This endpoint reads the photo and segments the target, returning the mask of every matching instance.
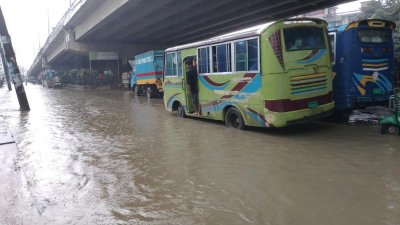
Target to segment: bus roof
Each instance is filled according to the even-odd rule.
[[[362,19],[364,20],[359,20],[353,21],[349,23],[338,27],[332,30],[336,30],[340,32],[349,30],[355,28],[356,28],[360,25],[367,25],[371,27],[380,27],[380,28],[384,27],[388,28],[395,29],[396,25],[394,22],[382,19]]]
[[[218,36],[208,39],[196,42],[178,46],[172,47],[165,50],[165,52],[176,51],[184,49],[214,44],[224,42],[230,41],[238,39],[250,37],[259,35],[269,27],[274,24],[282,22],[285,23],[299,23],[303,21],[313,22],[317,24],[326,23],[324,20],[315,18],[295,18],[291,19],[287,19],[279,21],[276,21],[256,26],[245,29],[239,31],[233,32]]]

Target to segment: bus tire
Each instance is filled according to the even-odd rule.
[[[245,130],[246,128],[246,126],[243,118],[239,110],[235,108],[229,108],[225,115],[225,122],[226,126],[240,129],[241,130]]]
[[[177,115],[182,118],[186,118],[186,114],[182,105],[183,104],[177,103],[179,104],[177,108]]]
[[[397,126],[393,125],[386,124],[382,124],[381,128],[381,132],[382,134],[397,135],[399,134],[399,128]]]

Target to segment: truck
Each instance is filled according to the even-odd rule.
[[[137,95],[145,95],[149,98],[162,97],[163,92],[162,85],[162,79],[164,63],[164,50],[152,50],[139,55],[135,56],[136,78],[136,89],[135,91]]]

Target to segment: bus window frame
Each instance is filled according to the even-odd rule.
[[[261,69],[261,47],[260,36],[258,36],[260,35],[243,38],[233,40],[224,42],[216,43],[209,45],[200,46],[196,48],[196,57],[199,58],[199,49],[206,48],[208,48],[210,53],[209,55],[210,67],[209,73],[198,73],[199,76],[220,75],[230,75],[238,73],[260,73]],[[234,45],[236,41],[237,42],[251,40],[256,39],[258,44],[257,53],[257,57],[258,69],[256,70],[237,71],[236,68],[236,53]],[[212,47],[215,46],[222,45],[224,44],[229,44],[230,48],[231,60],[230,64],[231,62],[230,68],[231,66],[231,71],[229,72],[215,72],[214,74],[213,68],[212,51]],[[199,72],[199,63],[197,63],[197,69]],[[247,52],[247,56],[248,54],[248,46],[246,50]]]
[[[178,70],[183,68],[180,68],[179,69],[178,54],[181,54],[181,51],[170,51],[172,52],[167,52],[165,53],[164,66],[164,77],[169,78],[175,78],[182,77],[183,74],[179,75],[179,71]],[[176,66],[175,75],[166,75],[167,71],[167,55],[169,54],[173,54],[175,53]],[[181,62],[181,67],[182,67],[182,63]]]
[[[223,42],[225,43],[221,43],[210,45],[211,51],[210,57],[212,61],[211,62],[212,66],[211,64],[210,73],[213,74],[217,75],[224,74],[228,74],[232,73],[232,53],[231,55],[232,47],[232,43],[230,42]],[[229,49],[229,57],[230,61],[229,66],[230,71],[224,72],[214,72],[214,63],[212,59],[212,48],[215,47],[216,47],[216,56],[218,59],[218,51],[217,46],[221,46],[219,45],[227,45],[228,47],[227,49],[226,47],[227,54]]]

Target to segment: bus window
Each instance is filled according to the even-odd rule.
[[[176,73],[177,66],[176,59],[176,53],[167,53],[166,56],[165,75],[168,76],[174,76],[178,75]]]
[[[258,40],[259,39],[256,38],[252,39],[235,42],[235,61],[236,71],[257,71],[258,69],[258,63],[259,59],[258,54],[259,48],[258,44]]]
[[[205,47],[203,48],[199,48],[198,51],[198,59],[199,73],[202,74],[206,73],[210,73],[209,50],[210,52],[209,47]]]
[[[306,50],[321,49],[325,48],[324,39],[324,33],[322,28],[312,27],[294,27],[290,28],[283,28],[286,51],[293,51]]]
[[[222,73],[223,72],[231,72],[231,63],[230,44],[222,44],[220,45],[212,46],[212,51],[213,55],[212,60],[213,70],[212,72]]]
[[[247,66],[247,60],[248,62],[247,55],[247,42],[245,41],[238,41],[240,42],[235,42],[235,59],[236,71],[246,71],[248,67]]]
[[[258,70],[258,41],[257,39],[247,40],[248,44],[248,70],[250,71],[254,71]]]
[[[359,30],[358,32],[358,36],[360,41],[366,43],[385,43],[389,42],[390,38],[391,38],[389,30],[373,29],[368,29],[364,30]]]
[[[165,76],[182,76],[182,67],[181,52],[174,52],[170,53],[167,53],[166,55],[165,72]]]

